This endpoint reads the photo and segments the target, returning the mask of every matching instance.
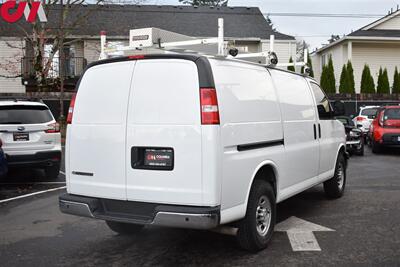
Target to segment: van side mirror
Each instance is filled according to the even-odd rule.
[[[345,114],[345,105],[343,101],[335,101],[333,106],[334,110],[334,115],[337,116],[344,116]]]

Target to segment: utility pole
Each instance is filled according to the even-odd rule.
[[[65,65],[64,67],[65,62],[64,47],[63,48],[64,42],[64,17],[63,0],[60,0],[60,19],[59,40],[59,67],[60,89],[60,113],[59,120],[62,125],[63,125],[64,121],[64,71]]]

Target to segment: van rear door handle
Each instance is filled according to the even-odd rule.
[[[322,125],[318,124],[319,138],[321,138],[322,137],[321,132],[321,126]]]
[[[317,133],[316,126],[314,123],[313,127],[314,133],[314,138],[316,141],[317,137]]]

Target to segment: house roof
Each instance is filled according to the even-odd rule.
[[[352,33],[347,36],[367,37],[400,37],[400,29],[398,30],[381,30],[372,29],[368,30],[359,30]]]
[[[396,30],[376,29],[373,28],[387,21],[400,15],[400,10],[391,13],[384,17],[369,24],[358,30],[351,33],[336,41],[321,48],[313,53],[318,53],[323,51],[329,48],[337,45],[347,40],[369,40],[367,41],[376,40],[393,40],[400,41],[400,29]]]
[[[101,6],[95,5],[80,5],[72,8],[70,12],[71,16],[78,16],[81,14],[88,14],[83,23],[76,27],[70,28],[70,34],[77,36],[98,36],[101,30],[105,30],[108,36],[129,36],[129,29],[153,27],[175,32],[186,35],[200,37],[213,37],[218,35],[217,22],[218,18],[224,18],[225,22],[225,36],[239,38],[252,38],[269,39],[270,35],[274,33],[276,40],[294,40],[294,37],[274,31],[268,23],[258,7],[253,7],[249,8],[243,7],[209,7],[175,6],[135,5],[105,5]],[[0,23],[0,36],[20,36],[24,34],[20,27],[29,30],[29,25],[23,18],[16,24]],[[48,16],[48,28],[56,28],[59,21],[59,7],[52,7]]]

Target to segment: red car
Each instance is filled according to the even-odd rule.
[[[371,143],[373,153],[379,153],[382,147],[387,146],[395,146],[400,147],[400,106],[386,106],[381,108],[377,112],[377,116],[373,121],[371,125],[369,135],[370,133]]]

